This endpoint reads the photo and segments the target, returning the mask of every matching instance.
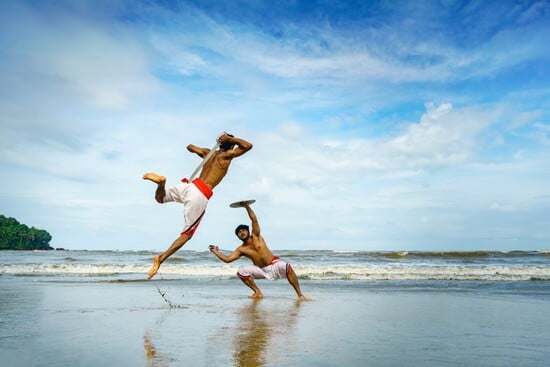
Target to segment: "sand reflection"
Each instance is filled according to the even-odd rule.
[[[283,345],[286,344],[297,319],[300,302],[294,302],[290,308],[278,309],[269,306],[265,300],[251,300],[249,304],[244,307],[240,310],[240,321],[236,329],[236,333],[234,341],[234,361],[236,366],[243,367],[258,367],[265,366],[268,361],[272,362],[277,359],[279,355],[284,354],[284,350],[274,349],[273,344],[281,338],[285,338]]]

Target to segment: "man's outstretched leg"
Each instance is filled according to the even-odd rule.
[[[149,270],[147,279],[151,279],[155,275],[157,274],[159,268],[164,261],[174,253],[180,249],[192,236],[187,234],[181,234],[172,244],[168,249],[159,256],[155,256],[153,260],[153,264],[150,270]]]
[[[164,198],[166,193],[165,190],[166,178],[157,174],[153,173],[146,173],[143,177],[143,179],[152,181],[153,182],[157,184],[157,188],[155,192],[155,200],[160,203],[163,203]]]
[[[306,300],[306,298],[301,292],[301,290],[299,284],[298,279],[295,273],[290,265],[288,265],[287,278],[288,281],[292,286],[296,292],[300,300]]]

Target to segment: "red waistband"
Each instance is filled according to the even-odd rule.
[[[213,193],[212,189],[201,179],[197,178],[192,181],[192,182],[205,196],[208,200],[212,197]],[[188,184],[189,180],[187,178],[183,178],[181,181]]]
[[[268,264],[271,265],[277,262],[278,260],[279,262],[279,258],[278,256],[274,256],[270,263]]]

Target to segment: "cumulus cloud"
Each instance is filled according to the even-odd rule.
[[[447,103],[436,106],[432,103],[426,103],[427,112],[421,118],[420,122],[406,127],[404,133],[384,143],[382,149],[389,158],[386,162],[390,167],[403,168],[417,168],[452,165],[464,162],[473,156],[477,148],[477,140],[479,136],[498,116],[498,111],[482,111],[475,109],[465,109],[461,111],[453,111],[451,104]]]
[[[389,171],[395,176],[397,171],[404,171],[403,175],[407,176],[414,172],[436,168],[449,167],[467,162],[473,158],[481,143],[480,137],[499,117],[498,109],[466,108],[454,111],[450,102],[437,105],[426,102],[426,111],[416,123],[405,124],[396,136],[379,139],[312,139],[305,131],[299,135],[289,135],[283,130],[280,135],[271,136],[267,143],[273,147],[278,146],[286,148],[277,150],[281,161],[290,163],[285,168],[287,175],[294,179],[313,184],[326,181],[329,176],[337,177],[350,175],[357,176],[366,171]]]
[[[317,206],[310,203],[325,203],[331,192],[347,191],[358,192],[366,179],[370,180],[383,178],[392,181],[413,178],[437,169],[458,167],[473,160],[479,147],[479,137],[495,120],[495,112],[478,109],[453,110],[451,104],[446,103],[438,105],[426,103],[427,109],[418,122],[406,125],[397,136],[385,139],[321,139],[302,129],[294,128],[292,124],[285,124],[278,130],[261,136],[256,148],[248,163],[254,165],[250,170],[258,175],[250,189],[254,194],[269,196],[275,204],[285,200],[294,203]]]

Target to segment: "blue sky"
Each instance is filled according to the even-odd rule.
[[[198,232],[185,249],[204,250],[211,242],[228,249],[239,243],[232,230],[248,220],[244,210],[228,208],[229,202],[252,198],[267,243],[274,249],[427,250],[433,251],[550,249],[550,29],[548,1],[447,1],[1,1],[0,9],[0,212],[28,225],[48,230],[53,236],[52,246],[73,249],[165,249],[178,235],[183,223],[182,207],[176,204],[158,205],[153,200],[154,185],[140,178],[149,170],[167,176],[169,185],[192,173],[201,160],[184,149],[189,143],[210,148],[223,130],[254,143],[254,149],[234,161],[224,181],[217,187]]]

